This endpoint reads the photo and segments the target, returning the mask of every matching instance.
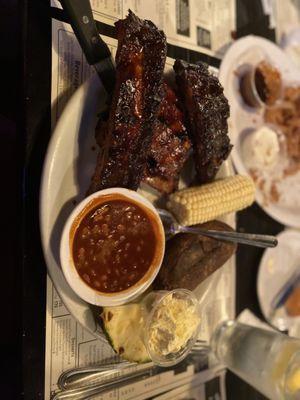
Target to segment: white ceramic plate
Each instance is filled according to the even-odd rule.
[[[253,63],[254,52],[262,50],[273,64],[281,71],[284,83],[296,83],[300,84],[300,75],[299,71],[282,50],[277,46],[271,42],[265,39],[253,36],[248,36],[239,40],[231,46],[225,55],[220,68],[220,80],[224,88],[224,92],[229,101],[231,111],[231,115],[229,121],[229,129],[231,140],[234,145],[232,152],[232,156],[235,167],[240,174],[248,174],[242,158],[240,142],[242,132],[244,132],[249,128],[257,128],[263,124],[262,111],[257,111],[245,105],[239,93],[239,75],[237,71],[246,63]],[[286,203],[273,203],[265,204],[262,193],[257,188],[256,195],[256,201],[271,217],[285,225],[293,227],[300,227],[300,173],[290,178],[286,178],[280,185],[281,191],[286,199]],[[295,201],[289,200],[290,199],[295,199]]]
[[[257,280],[257,292],[260,305],[263,315],[270,324],[281,330],[289,330],[289,334],[292,336],[296,335],[296,331],[300,332],[300,317],[294,318],[289,317],[282,308],[272,319],[271,321],[269,317],[271,313],[271,303],[274,297],[296,269],[300,267],[300,231],[289,229],[282,232],[277,236],[278,242],[278,246],[275,248],[270,248],[265,251],[260,263]]]
[[[287,54],[298,69],[300,68],[300,29],[296,28],[286,35],[283,36],[281,46],[286,54]]]
[[[94,321],[93,313],[89,305],[75,294],[66,281],[62,272],[59,259],[59,253],[60,241],[63,227],[67,218],[74,208],[74,201],[78,202],[84,198],[87,189],[95,166],[97,153],[94,135],[97,118],[97,114],[104,103],[104,92],[96,75],[92,77],[76,91],[68,103],[58,122],[51,139],[45,160],[40,193],[40,221],[43,249],[49,274],[64,304],[75,318],[87,329],[98,337],[103,338],[102,330]],[[218,284],[222,284],[222,271],[221,268],[197,288],[196,292],[205,302],[209,302],[209,295]],[[233,174],[231,164],[228,160],[222,167],[219,173],[220,176],[228,176]],[[157,195],[154,191],[143,186],[142,194],[152,201],[156,199]],[[222,220],[234,227],[236,218],[231,214]],[[228,268],[234,275],[234,258],[232,257],[223,268]],[[229,306],[229,316],[232,316],[232,307]],[[231,292],[227,297],[232,297]],[[222,307],[224,313],[224,303]]]

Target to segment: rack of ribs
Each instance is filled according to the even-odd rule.
[[[181,101],[185,112],[187,128],[192,140],[195,166],[198,183],[205,183],[213,180],[223,161],[227,159],[232,147],[228,135],[228,130],[227,119],[229,116],[229,107],[228,102],[223,93],[223,89],[218,79],[208,71],[208,67],[204,64],[200,63],[196,65],[192,64],[188,64],[181,60],[176,60],[173,67],[176,75],[176,80]]]
[[[150,21],[140,19],[130,10],[128,16],[123,20],[116,22],[118,45],[116,57],[116,82],[111,104],[107,123],[100,141],[102,145],[98,155],[96,167],[88,193],[92,193],[98,190],[111,187],[125,187],[136,191],[143,176],[153,133],[153,125],[157,117],[160,102],[163,95],[163,73],[166,55],[166,39],[164,33],[158,30],[156,26]]]
[[[158,116],[154,124],[152,140],[149,153],[147,159],[144,181],[161,192],[166,193],[170,193],[174,191],[178,188],[179,175],[182,168],[190,153],[191,143],[183,122],[183,113],[178,106],[178,99],[172,89],[165,83],[164,88],[165,95],[160,105]]]

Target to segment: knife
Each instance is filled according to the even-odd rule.
[[[97,29],[95,21],[93,17],[91,6],[89,0],[60,0],[62,6],[69,19],[70,23],[85,55],[87,62],[94,67],[109,97],[111,97],[115,82],[115,66],[109,49],[106,43],[101,38]]]

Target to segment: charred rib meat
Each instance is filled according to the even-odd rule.
[[[178,288],[183,288],[193,290],[203,281],[226,262],[236,250],[236,244],[218,240],[203,236],[189,233],[179,233],[169,240],[166,244],[165,254],[162,266],[154,283],[155,289],[172,290]],[[233,231],[231,227],[220,221],[215,220],[203,224],[195,225],[200,228],[209,230],[226,231]]]
[[[107,124],[100,141],[102,145],[98,157],[96,169],[89,189],[89,193],[105,188],[118,186],[137,189],[145,169],[146,160],[151,142],[154,122],[155,122],[162,93],[162,77],[166,54],[166,39],[164,33],[158,30],[156,26],[150,21],[140,19],[129,10],[129,15],[123,20],[116,22],[118,45],[116,57],[116,83]]]
[[[149,153],[147,159],[145,176],[144,181],[163,193],[170,193],[177,189],[178,185],[180,171],[188,157],[191,144],[185,127],[183,123],[183,113],[178,107],[178,100],[173,90],[166,84],[164,85],[165,95],[160,105],[158,117],[153,126],[153,135]]]
[[[227,119],[229,116],[229,107],[228,102],[223,93],[223,89],[217,78],[209,73],[207,66],[202,63],[198,65],[188,64],[180,60],[176,60],[174,66],[179,94],[186,114],[187,127],[189,131],[193,145],[194,159],[198,182],[205,183],[213,180],[222,163],[228,156],[231,150],[232,146],[229,141]]]

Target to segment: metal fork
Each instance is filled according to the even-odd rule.
[[[143,364],[145,368],[133,372],[131,369],[139,364],[131,362],[123,361],[119,363],[111,363],[95,366],[74,368],[62,373],[58,380],[58,386],[61,390],[52,396],[52,400],[84,400],[113,389],[121,388],[123,386],[134,383],[142,379],[145,379],[165,371],[165,368],[156,366],[151,362]],[[205,341],[198,340],[192,348],[191,353],[203,354],[208,352],[210,348]],[[126,371],[125,375],[118,376],[117,374],[122,371]]]
[[[197,227],[191,226],[183,226],[178,223],[173,215],[169,211],[162,209],[157,208],[157,210],[163,223],[166,237],[168,239],[178,233],[191,233],[205,236],[210,237],[217,239],[236,243],[240,243],[253,246],[266,248],[267,247],[276,247],[278,243],[277,238],[273,236],[269,235],[254,234],[231,231],[208,230]]]

